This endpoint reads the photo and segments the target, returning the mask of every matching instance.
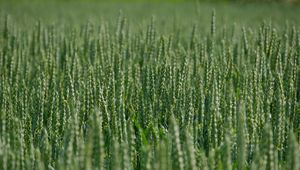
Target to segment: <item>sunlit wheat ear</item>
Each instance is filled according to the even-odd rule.
[[[215,37],[216,31],[216,12],[214,9],[212,13],[211,24],[211,33],[212,37]]]
[[[287,160],[286,168],[289,169],[295,170],[300,168],[299,157],[300,157],[299,154],[299,144],[296,139],[293,132],[292,131],[289,133],[288,150],[288,154],[289,152]]]
[[[195,155],[195,149],[193,141],[193,137],[192,136],[187,129],[185,132],[187,149],[187,154],[188,154],[187,158],[189,163],[188,164],[189,168],[193,170],[196,170],[197,168],[196,160]]]
[[[223,159],[224,169],[227,170],[231,170],[232,168],[232,161],[231,157],[232,158],[231,154],[232,150],[232,146],[230,145],[232,145],[231,141],[230,136],[226,134],[225,139],[224,149],[223,153],[224,151],[223,156],[224,154]]]
[[[239,155],[238,160],[238,169],[244,169],[246,161],[246,134],[247,136],[246,126],[245,115],[246,117],[245,109],[245,105],[243,101],[239,103],[238,107],[237,118],[237,154]]]
[[[171,117],[171,120],[170,120],[172,124],[173,139],[175,143],[174,145],[175,145],[176,154],[175,158],[176,158],[178,162],[178,166],[177,168],[181,170],[183,170],[185,168],[183,155],[182,146],[180,140],[180,135],[179,128],[176,121],[174,117]]]

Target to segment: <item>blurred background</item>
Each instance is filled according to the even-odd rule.
[[[223,28],[230,27],[236,24],[239,26],[255,27],[263,22],[270,21],[273,26],[278,27],[283,27],[288,24],[297,26],[300,25],[300,0],[108,0],[17,0],[0,0],[0,6],[1,24],[5,15],[9,15],[11,23],[22,28],[31,28],[39,19],[44,24],[50,24],[63,27],[71,26],[74,27],[79,26],[88,22],[97,25],[103,22],[113,26],[117,21],[120,10],[128,20],[129,25],[133,26],[132,29],[141,29],[154,17],[157,25],[157,29],[163,32],[173,32],[169,29],[184,30],[190,30],[193,24],[197,23],[198,27],[204,31],[208,31],[212,11],[216,9],[217,21],[217,25]]]

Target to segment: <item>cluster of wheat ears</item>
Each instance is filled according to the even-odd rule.
[[[190,37],[179,38],[176,32],[162,34],[157,30],[154,17],[141,31],[131,31],[125,15],[120,15],[116,25],[112,26],[104,22],[98,26],[88,23],[79,27],[67,29],[38,21],[31,29],[16,27],[9,16],[4,18],[1,30],[0,43],[0,169],[71,169],[162,169],[182,170],[189,169],[254,169],[281,169],[300,170],[300,33],[298,29],[290,25],[279,31],[267,21],[253,29],[229,27],[222,29],[216,28],[216,19],[214,11],[211,20],[209,33],[200,32],[196,24],[192,26]]]

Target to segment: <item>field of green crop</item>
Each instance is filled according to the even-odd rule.
[[[175,170],[228,170],[232,169],[245,170],[300,170],[300,6],[285,4],[194,3],[190,2],[170,3],[99,3],[92,1],[88,3],[73,2],[31,3],[0,2],[0,170],[74,170],[78,169]]]

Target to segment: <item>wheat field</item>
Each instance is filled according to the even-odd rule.
[[[21,3],[17,4],[2,3],[0,45],[0,169],[7,170],[47,169],[52,170],[101,169],[194,170],[198,169],[225,170],[235,169],[244,170],[276,170],[280,169],[300,170],[300,23],[298,7],[274,5],[272,9],[265,6],[223,4],[215,6],[211,4],[145,4],[127,5],[112,4],[104,6],[94,4],[86,5],[79,3],[74,5],[50,3],[47,6]]]

